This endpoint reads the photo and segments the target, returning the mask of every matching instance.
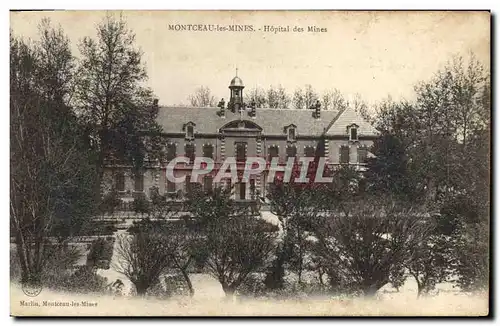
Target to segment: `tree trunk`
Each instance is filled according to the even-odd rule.
[[[318,268],[317,272],[318,272],[319,283],[323,286],[324,286],[323,275],[324,274],[322,270],[320,269],[322,268]]]
[[[224,292],[226,297],[226,301],[232,301],[234,298],[234,296],[236,288],[225,283],[223,283],[222,286]]]
[[[267,275],[264,283],[268,289],[280,289],[283,287],[284,279],[284,274],[285,252],[284,248],[279,248],[277,257],[274,263],[271,267]]]
[[[425,285],[424,283],[417,280],[417,299],[421,297],[424,293]]]
[[[142,282],[138,282],[134,283],[136,290],[138,296],[144,296],[146,293],[149,286],[146,284]]]
[[[423,290],[424,287],[422,283],[419,279],[417,274],[412,273],[412,275],[414,278],[417,284],[417,299],[421,297]]]
[[[190,280],[188,272],[187,274],[187,269],[181,269],[181,272],[184,278],[189,290],[190,296],[191,297],[195,296],[194,295],[194,289],[192,285],[192,282]]]
[[[41,271],[36,261],[33,257],[34,253],[27,242],[22,234],[18,233],[16,236],[16,246],[21,269],[21,283],[37,283],[41,281]]]

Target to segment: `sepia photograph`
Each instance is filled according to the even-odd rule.
[[[487,11],[447,11],[209,10],[205,11],[141,10],[82,11],[74,10],[26,11],[10,11],[10,122],[10,316],[36,316],[314,316],[333,317],[356,316],[490,316],[491,244],[491,13]]]

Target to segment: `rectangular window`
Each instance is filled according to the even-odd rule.
[[[186,138],[191,139],[195,138],[194,137],[194,126],[190,125],[189,124],[186,128]]]
[[[175,193],[176,191],[176,184],[173,182],[169,180],[167,180],[167,193]]]
[[[295,133],[295,128],[290,127],[288,130],[288,141],[293,142],[296,140]]]
[[[174,143],[171,143],[167,144],[167,157],[166,157],[168,161],[169,161],[173,160],[176,156],[176,144]]]
[[[358,155],[358,163],[363,164],[365,164],[367,161],[367,152],[368,152],[366,147],[359,147],[357,151]]]
[[[118,172],[115,176],[115,187],[117,191],[125,191],[125,176],[123,172]]]
[[[320,141],[317,146],[316,151],[316,155],[317,153],[318,157],[324,157],[325,155],[325,141],[327,140],[320,140]]]
[[[244,182],[240,182],[239,185],[239,199],[243,200],[246,199],[246,183]]]
[[[349,159],[349,155],[350,155],[349,151],[349,147],[347,146],[342,146],[340,149],[340,163],[343,164],[348,164],[350,160]]]
[[[287,147],[287,158],[294,157],[296,157],[297,151],[297,149],[295,145],[291,145]]]
[[[186,144],[185,147],[185,156],[190,159],[189,160],[191,164],[194,162],[195,156],[195,148],[194,144]]]
[[[203,151],[203,155],[204,157],[213,159],[213,145],[209,144],[205,145],[204,144]]]
[[[255,179],[251,179],[250,182],[250,189],[251,199],[254,200],[256,199],[256,184]]]
[[[357,129],[358,128],[352,127],[350,129],[350,140],[354,141],[358,140]]]
[[[311,146],[306,146],[304,150],[304,156],[307,157],[315,157],[315,147]]]
[[[239,162],[247,160],[246,159],[246,143],[242,142],[236,142],[235,145],[236,156],[236,160]]]
[[[139,173],[135,175],[134,180],[134,191],[137,192],[143,192],[144,190],[144,175],[141,173]]]
[[[204,191],[209,193],[212,192],[213,188],[213,177],[211,176],[205,176],[204,181]]]
[[[185,179],[185,190],[186,194],[191,194],[191,176],[189,175],[187,175]]]
[[[268,159],[270,163],[274,157],[279,157],[279,147],[277,145],[273,145],[269,147]]]

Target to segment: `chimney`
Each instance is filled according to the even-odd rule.
[[[225,102],[223,98],[222,98],[218,104],[219,109],[220,108],[217,114],[221,117],[224,118],[225,118]]]
[[[315,110],[313,114],[316,119],[319,119],[321,115],[321,104],[319,100],[317,100],[315,105],[313,106],[314,110]]]
[[[250,113],[249,115],[254,118],[256,117],[256,105],[255,101],[252,101],[250,105],[251,111],[250,109]]]

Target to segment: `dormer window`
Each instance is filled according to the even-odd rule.
[[[296,142],[296,126],[292,124],[293,125],[286,126],[284,129],[285,132],[287,136],[287,141],[290,143],[292,143]]]
[[[358,140],[357,129],[358,128],[352,127],[350,130],[350,140]]]
[[[295,129],[296,128],[290,127],[288,130],[288,141],[293,142],[296,140]]]
[[[187,140],[191,140],[194,139],[195,128],[195,124],[191,122],[190,122],[186,124],[184,130],[185,128],[185,137]]]
[[[187,126],[186,133],[186,138],[190,138],[190,139],[194,138],[194,127],[192,126]]]
[[[351,124],[353,125],[348,126],[348,130],[349,138],[350,141],[358,141],[358,126],[355,124]]]

